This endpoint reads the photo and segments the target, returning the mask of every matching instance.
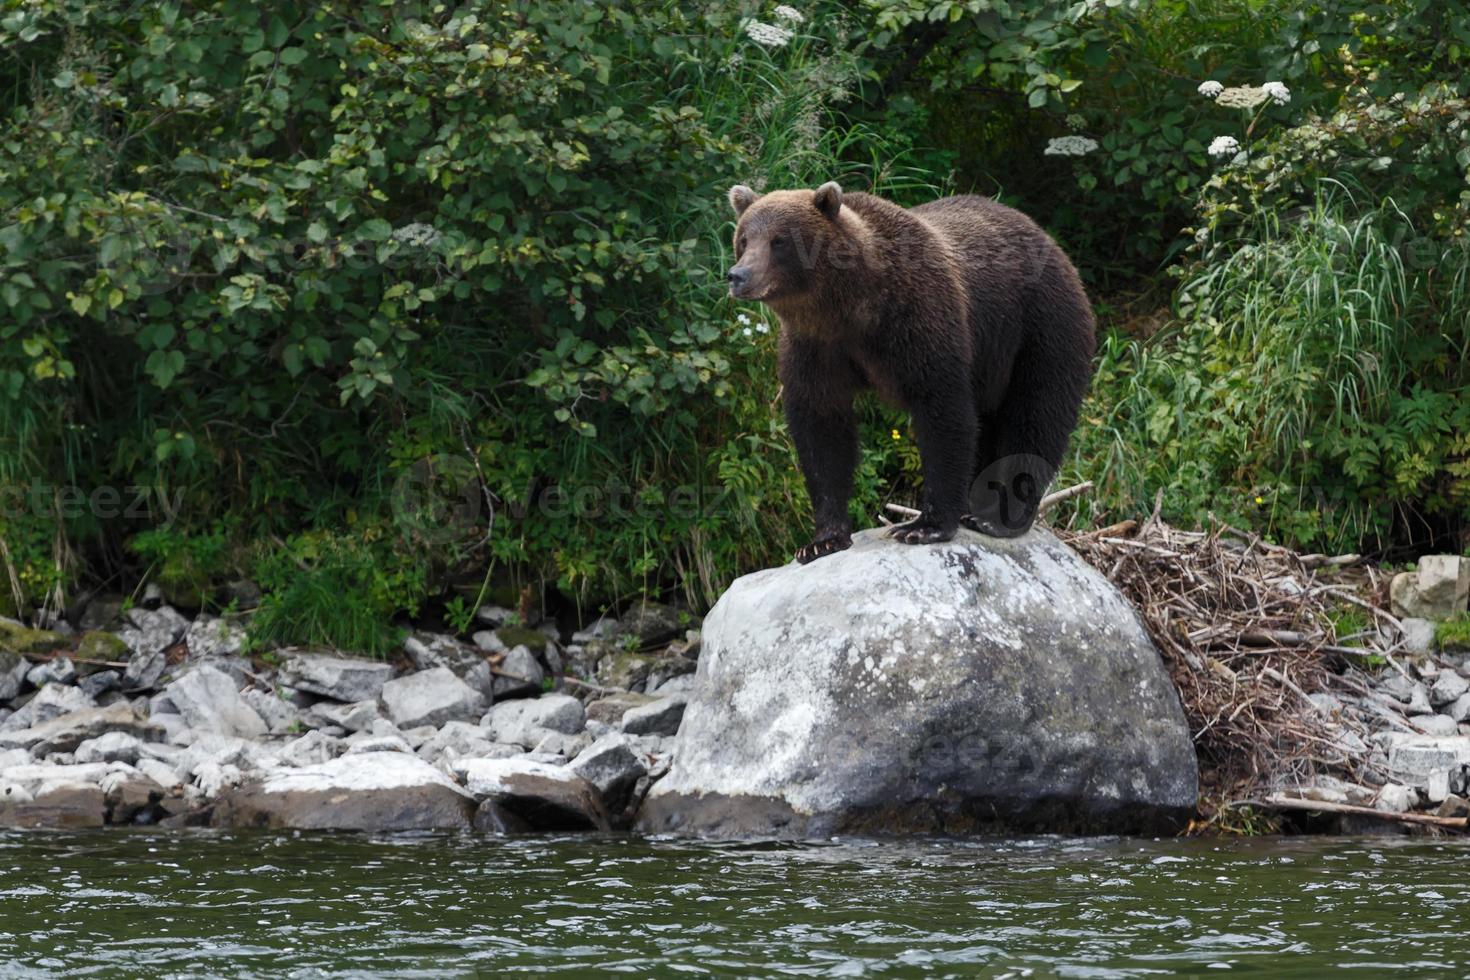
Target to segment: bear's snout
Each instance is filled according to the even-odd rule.
[[[731,295],[738,298],[742,296],[750,282],[750,273],[748,269],[737,266],[730,269],[727,275]]]

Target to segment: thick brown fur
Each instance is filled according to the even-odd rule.
[[[1092,310],[1074,266],[1050,237],[1025,215],[982,196],[949,197],[906,210],[872,194],[845,193],[831,182],[813,190],[776,191],[760,196],[742,185],[731,189],[730,201],[739,218],[735,235],[737,264],[729,271],[732,296],[765,302],[781,321],[779,367],[786,413],[815,512],[816,537],[796,555],[803,563],[847,547],[852,543],[848,506],[858,454],[853,398],[866,389],[911,413],[922,460],[925,493],[920,516],[892,531],[904,543],[950,540],[961,523],[994,536],[1015,536],[1029,530],[1042,494],[1061,463],[1090,375],[1096,335]]]

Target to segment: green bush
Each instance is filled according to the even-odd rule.
[[[1140,513],[1161,490],[1167,515],[1190,525],[1215,517],[1264,531],[1291,544],[1344,551],[1425,537],[1423,529],[1450,526],[1470,513],[1470,273],[1470,256],[1461,240],[1408,260],[1397,243],[1416,240],[1408,218],[1391,203],[1363,209],[1340,191],[1322,190],[1313,209],[1286,222],[1271,211],[1257,214],[1249,237],[1198,266],[1177,292],[1177,325],[1145,342],[1112,337],[1104,348],[1073,474],[1097,479],[1104,491],[1092,506],[1120,513]]]

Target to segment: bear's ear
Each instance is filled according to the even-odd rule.
[[[833,180],[822,185],[815,191],[814,202],[818,210],[829,219],[835,219],[841,207],[843,193],[839,184]]]
[[[748,207],[757,199],[758,195],[748,186],[742,184],[733,186],[728,193],[728,198],[732,208],[737,217],[743,214]]]

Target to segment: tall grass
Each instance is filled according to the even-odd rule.
[[[1254,524],[1297,544],[1347,548],[1388,542],[1407,514],[1455,499],[1450,413],[1463,408],[1469,377],[1464,358],[1470,303],[1466,249],[1417,240],[1407,218],[1390,200],[1365,208],[1338,185],[1325,184],[1311,209],[1296,215],[1259,214],[1247,238],[1221,250],[1186,277],[1176,294],[1174,325],[1150,339],[1104,338],[1098,371],[1070,468],[1070,478],[1093,478],[1104,490],[1097,500],[1080,506],[1079,517],[1144,513],[1161,491],[1165,514],[1190,523],[1217,517]]]

